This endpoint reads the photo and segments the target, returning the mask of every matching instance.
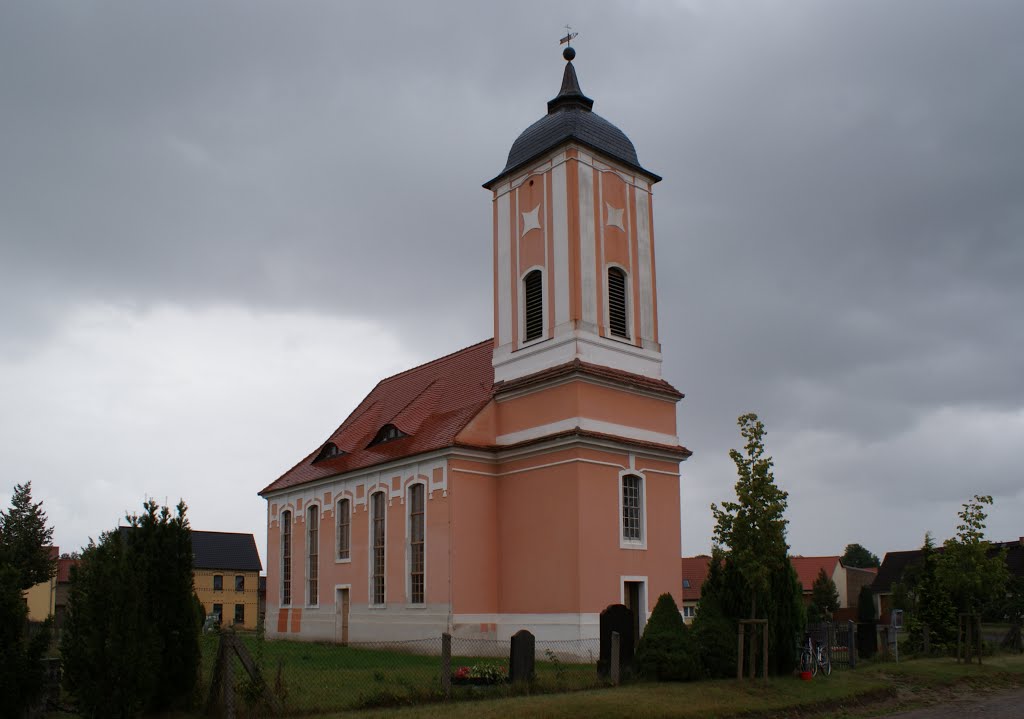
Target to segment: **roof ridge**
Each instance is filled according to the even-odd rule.
[[[443,361],[477,348],[482,345],[494,342],[492,337],[465,347],[408,369],[384,378],[379,381],[375,387],[391,380],[422,369],[431,365],[439,363]]]

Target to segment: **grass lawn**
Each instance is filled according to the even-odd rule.
[[[441,657],[400,651],[401,644],[380,648],[373,648],[278,640],[259,642],[255,635],[239,634],[251,655],[265,667],[265,681],[272,687],[278,684],[278,666],[287,711],[296,713],[327,712],[370,706],[406,705],[441,700]],[[562,690],[586,688],[596,685],[595,665],[538,661],[536,665],[539,686],[548,690]],[[205,635],[201,638],[203,699],[209,687],[219,639],[218,635]],[[455,686],[453,699],[508,696],[508,687]],[[507,668],[507,659],[452,656],[452,668],[483,663]],[[246,675],[236,662],[235,677],[239,684]]]
[[[986,658],[985,665],[957,665],[953,659],[920,659],[896,663],[863,664],[856,671],[834,671],[831,677],[804,682],[794,677],[774,678],[767,683],[729,680],[709,681],[680,684],[633,684],[613,689],[447,704],[443,710],[445,717],[486,719],[510,716],[555,719],[581,716],[593,719],[633,716],[660,718],[734,717],[740,715],[787,715],[799,711],[800,715],[852,716],[866,700],[894,697],[893,706],[907,706],[934,701],[944,695],[943,687],[969,691],[1017,687],[1024,683],[1024,655]],[[406,719],[438,716],[437,705],[330,715],[332,719],[364,719],[391,716]]]

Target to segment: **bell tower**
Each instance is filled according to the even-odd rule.
[[[560,91],[547,105],[547,114],[527,128],[513,143],[504,170],[483,186],[493,193],[494,277],[494,364],[496,382],[516,379],[577,360],[651,378],[661,378],[661,353],[659,344],[651,189],[661,178],[640,165],[633,144],[620,129],[592,111],[593,101],[583,94],[572,62],[576,51],[568,46],[562,54],[566,62]]]

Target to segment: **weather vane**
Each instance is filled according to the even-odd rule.
[[[564,25],[567,33],[564,37],[560,39],[560,44],[566,44],[571,48],[571,41],[577,37],[578,33],[573,33],[570,25]]]

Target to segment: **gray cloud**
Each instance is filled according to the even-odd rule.
[[[284,313],[376,323],[401,337],[406,356],[427,359],[490,334],[491,209],[480,183],[497,173],[515,136],[543,113],[561,78],[556,35],[567,19],[579,28],[577,70],[596,111],[628,132],[644,164],[665,177],[655,202],[664,375],[687,393],[680,412],[681,437],[696,453],[684,466],[684,552],[705,549],[711,529],[707,503],[728,497],[735,476],[725,451],[738,444],[734,417],[753,408],[767,421],[779,479],[791,493],[794,547],[803,552],[836,552],[846,541],[863,541],[878,552],[916,545],[926,526],[949,527],[958,504],[977,491],[998,492],[991,531],[1009,537],[1024,505],[1006,449],[1020,447],[1024,389],[1024,198],[1024,100],[1018,88],[1024,62],[1017,36],[1024,10],[1013,2],[693,3],[526,3],[511,11],[481,3],[395,4],[6,4],[0,18],[0,360],[27,363],[65,342],[68,319],[82,308],[108,304],[141,318],[170,305],[201,318],[211,308],[235,306],[259,316]],[[242,477],[225,466],[210,467],[255,491],[329,431],[327,425],[299,446],[279,448]],[[898,485],[902,502],[925,493],[932,498],[918,521],[883,521],[878,499]],[[0,474],[33,477],[27,455],[0,444]],[[829,523],[834,535],[811,532],[824,505],[839,502],[856,510]],[[281,369],[252,356],[250,370],[275,383]],[[13,404],[59,414],[60,401]],[[117,442],[100,431],[92,445]],[[190,441],[184,418],[177,441]]]

